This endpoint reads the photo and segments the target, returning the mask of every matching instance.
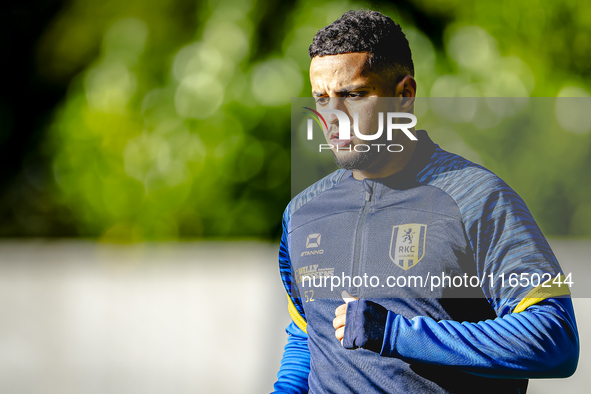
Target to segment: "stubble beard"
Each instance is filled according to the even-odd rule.
[[[351,152],[344,152],[344,155],[335,153],[336,148],[332,151],[334,160],[336,165],[347,170],[365,170],[369,168],[373,164],[377,158],[378,153],[373,151],[363,152],[357,152],[352,150]]]
[[[336,146],[332,151],[335,164],[340,167],[347,170],[367,170],[377,161],[380,155],[388,154],[384,147],[378,152],[376,147],[370,144],[387,144],[388,142],[386,133],[384,132],[378,140],[370,141],[361,141],[360,143],[365,144],[370,146],[370,150],[366,152],[360,152],[354,151],[353,141],[350,146],[351,152],[340,149],[343,154],[337,154]],[[354,133],[352,129],[350,133]]]

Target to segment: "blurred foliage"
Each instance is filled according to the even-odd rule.
[[[67,91],[44,130],[38,149],[49,161],[49,169],[38,198],[55,209],[39,210],[38,221],[46,221],[42,231],[31,221],[14,233],[52,236],[53,222],[68,221],[71,232],[64,235],[126,240],[169,239],[180,237],[278,237],[281,214],[290,197],[290,98],[309,94],[307,49],[315,32],[351,8],[379,9],[401,23],[410,41],[416,68],[419,95],[436,97],[507,96],[590,96],[591,4],[572,0],[497,1],[421,0],[389,2],[216,0],[204,1],[70,0],[50,22],[35,47],[39,75],[46,80],[67,84]],[[435,133],[434,139],[447,149],[475,157],[502,177],[521,194],[548,236],[591,236],[591,178],[591,139],[589,129],[563,126],[558,133],[536,133],[535,127],[518,134],[461,131]],[[15,200],[20,218],[33,207]],[[13,189],[27,184],[31,176],[23,176]]]

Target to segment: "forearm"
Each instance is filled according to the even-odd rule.
[[[563,377],[570,376],[576,368],[579,350],[578,336],[570,299],[548,299],[529,308],[524,312],[511,314],[491,320],[475,323],[444,320],[438,322],[430,318],[421,316],[409,319],[388,311],[383,333],[382,349],[368,349],[378,352],[383,356],[399,358],[408,362],[418,362],[436,365],[452,366],[477,375],[491,377],[533,378],[538,377]],[[350,332],[356,332],[356,337],[368,336],[359,334],[365,330],[360,327],[352,327]],[[352,318],[357,324],[361,320]]]
[[[295,393],[299,394],[308,392],[308,377],[310,370],[310,356],[307,341],[307,334],[299,328],[292,322],[287,328],[288,338],[288,342],[285,347],[280,369],[277,375],[277,381],[274,385],[274,393]]]

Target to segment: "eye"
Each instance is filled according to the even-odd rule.
[[[315,99],[317,105],[322,106],[327,105],[329,102],[329,98],[327,97],[317,97],[316,100]]]
[[[364,92],[349,92],[346,97],[349,99],[354,99],[352,100],[360,99],[364,97],[366,93]]]

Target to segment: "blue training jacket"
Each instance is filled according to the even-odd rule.
[[[525,393],[528,378],[570,376],[576,368],[579,350],[578,335],[567,280],[550,248],[522,199],[499,178],[485,168],[441,149],[431,141],[425,131],[419,130],[417,149],[403,171],[385,179],[359,181],[353,178],[351,171],[338,170],[309,187],[292,200],[285,211],[279,257],[281,276],[288,295],[288,305],[293,321],[287,328],[288,340],[274,390],[279,393]],[[348,304],[343,345],[336,339],[332,323],[344,289],[359,299]]]

